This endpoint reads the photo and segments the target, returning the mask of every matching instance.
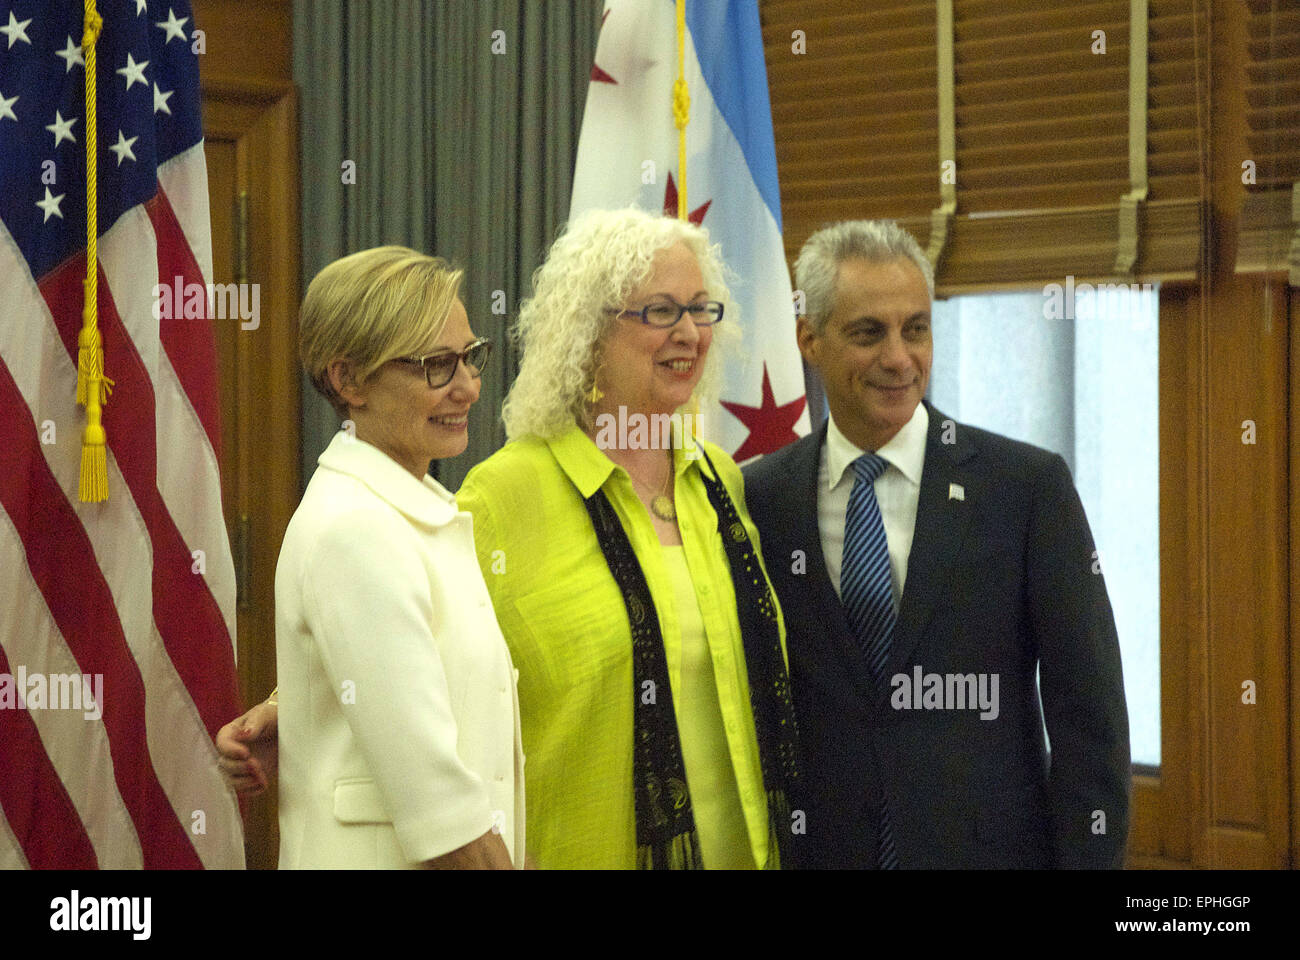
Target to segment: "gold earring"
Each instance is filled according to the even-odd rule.
[[[604,395],[599,389],[594,381],[588,396],[589,404],[594,406]]]

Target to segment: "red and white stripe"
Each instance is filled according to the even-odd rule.
[[[82,505],[77,498],[83,414],[74,402],[85,254],[73,258],[36,283],[10,234],[0,226],[0,302],[5,303],[5,322],[0,324],[0,569],[0,610],[0,672],[104,674],[103,716],[89,720],[78,710],[0,709],[0,867],[243,867],[243,830],[237,805],[218,774],[212,736],[240,710],[234,667],[234,572],[221,509],[217,377],[212,331],[206,320],[154,320],[152,291],[156,283],[205,283],[211,272],[205,162],[201,144],[159,168],[160,190],[149,202],[126,212],[100,240],[99,312],[107,375],[116,382],[103,416],[109,440],[108,502]],[[54,424],[56,443],[41,443],[45,422]],[[197,550],[204,551],[204,575],[191,572]]]

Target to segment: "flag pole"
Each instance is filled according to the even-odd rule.
[[[683,220],[688,220],[686,130],[690,115],[690,99],[685,74],[685,44],[686,34],[685,11],[686,0],[676,0],[677,77],[674,84],[673,99],[674,120],[678,135],[679,166],[678,171],[679,181],[677,218]]]
[[[677,216],[679,220],[689,220],[689,210],[687,194],[687,167],[686,130],[690,117],[690,97],[685,75],[685,45],[686,33],[685,10],[686,0],[676,0],[675,7],[676,15],[677,76],[674,84],[673,97],[674,122],[678,133],[679,173],[678,205]],[[700,431],[699,422],[700,404],[698,398],[693,391],[688,404],[692,422],[691,434],[698,445]]]
[[[101,502],[107,499],[106,433],[101,423],[102,405],[107,401],[112,381],[105,377],[102,343],[97,324],[97,71],[96,44],[104,23],[96,8],[96,0],[85,0],[84,28],[82,44],[85,64],[86,156],[86,190],[87,263],[84,284],[83,325],[78,338],[78,370],[76,402],[86,407],[87,422],[84,430],[79,485],[79,499],[83,502]]]

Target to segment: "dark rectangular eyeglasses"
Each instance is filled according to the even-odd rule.
[[[428,385],[432,388],[441,388],[450,383],[454,376],[459,363],[463,362],[472,379],[480,377],[490,355],[492,342],[489,338],[479,338],[460,352],[442,351],[437,353],[416,357],[405,357],[393,358],[397,362],[419,365],[423,368]]]
[[[636,317],[640,322],[654,327],[665,328],[675,326],[684,314],[689,314],[696,326],[709,326],[717,323],[723,318],[724,304],[716,300],[702,303],[694,303],[687,305],[679,305],[673,302],[653,303],[639,310],[609,310],[621,316]]]

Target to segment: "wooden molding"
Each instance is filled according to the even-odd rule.
[[[1284,289],[1283,296],[1290,333],[1289,414],[1289,434],[1287,446],[1290,452],[1288,504],[1289,502],[1290,586],[1289,625],[1291,658],[1290,663],[1290,708],[1289,712],[1291,836],[1289,866],[1294,869],[1300,865],[1300,747],[1300,673],[1294,658],[1300,649],[1300,435],[1300,361],[1300,297],[1294,288]]]
[[[203,83],[204,99],[232,103],[240,103],[268,105],[276,103],[287,96],[296,95],[296,85],[287,81],[245,78],[217,75]]]
[[[1160,777],[1135,778],[1134,822],[1158,815],[1158,830],[1143,822],[1131,837],[1130,860],[1153,857],[1216,868],[1278,868],[1288,863],[1291,832],[1288,721],[1287,457],[1285,285],[1232,275],[1200,289],[1175,283],[1160,290],[1160,471],[1162,759]],[[1255,421],[1256,442],[1243,444],[1243,420]],[[1255,702],[1243,703],[1243,682],[1254,682]]]
[[[239,677],[246,702],[261,700],[275,684],[274,572],[284,532],[299,500],[300,427],[297,311],[300,294],[300,245],[297,96],[294,84],[254,77],[205,82],[202,86],[214,241],[214,271],[243,274],[260,288],[261,322],[257,329],[220,331],[223,433],[229,453],[222,481],[227,520],[245,546],[238,620]],[[275,867],[277,850],[276,799],[271,796],[252,802],[246,822],[246,849],[250,868]],[[249,227],[240,240],[238,222],[246,216]]]
[[[1194,865],[1186,861],[1181,861],[1158,856],[1134,855],[1129,858],[1125,868],[1132,870],[1163,870],[1194,869]]]
[[[1204,819],[1203,772],[1196,758],[1204,758],[1206,735],[1202,707],[1205,699],[1208,634],[1208,619],[1205,602],[1207,521],[1204,492],[1205,409],[1204,334],[1195,285],[1175,283],[1161,287],[1159,314],[1159,476],[1161,744],[1160,776],[1134,777],[1133,810],[1134,831],[1130,839],[1130,864],[1147,857],[1186,863],[1205,863],[1203,855],[1198,856],[1195,825]]]

